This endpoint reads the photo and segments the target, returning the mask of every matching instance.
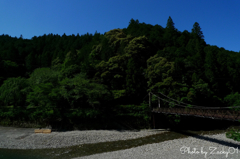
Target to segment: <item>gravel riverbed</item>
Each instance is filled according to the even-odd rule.
[[[75,158],[76,159],[205,159],[203,158],[210,159],[240,159],[240,142],[235,141],[231,139],[226,138],[225,133],[221,133],[223,134],[198,136],[172,140],[158,143],[145,145],[129,149],[98,154],[87,156]]]
[[[192,137],[171,140],[157,143],[140,146],[128,149],[110,152],[75,158],[76,159],[131,159],[135,158],[142,159],[155,159],[159,158],[170,159],[201,159],[205,158],[212,159],[227,159],[225,158],[240,159],[240,142],[235,141],[231,139],[226,138],[225,132],[220,134],[212,135],[199,135]],[[33,128],[22,128],[4,127],[0,127],[0,148],[15,149],[33,149],[54,148],[58,148],[91,143],[95,143],[111,141],[134,139],[151,135],[167,132],[167,130],[159,129],[150,130],[132,131],[103,130],[75,131],[57,132],[53,132],[49,134],[35,134]]]
[[[166,132],[166,130],[162,130],[158,129],[154,130],[128,131],[120,130],[119,131],[115,130],[100,130],[78,131],[80,130],[61,132],[53,132],[49,134],[38,133],[34,133],[34,128],[22,128],[4,127],[0,127],[0,148],[15,149],[32,149],[55,148],[59,148],[66,147],[83,144],[94,143],[105,142],[110,141],[125,140],[138,138],[156,134]]]

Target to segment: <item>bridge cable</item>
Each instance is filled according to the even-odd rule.
[[[182,103],[186,105],[190,105],[194,107],[194,108],[209,109],[221,109],[236,108],[240,108],[240,106],[236,106],[224,107],[214,107],[200,106],[189,104],[183,103],[185,102],[178,101],[167,96],[159,92],[157,92],[168,98],[179,103]],[[158,98],[169,103],[171,102],[168,101],[163,99],[156,95],[151,92],[149,92]],[[172,104],[182,107],[188,107],[186,106],[185,106],[177,104],[172,103]]]

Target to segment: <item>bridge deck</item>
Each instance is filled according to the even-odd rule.
[[[153,108],[152,111],[154,113],[174,114],[179,115],[194,116],[208,118],[214,119],[218,119],[229,120],[236,121],[240,120],[240,111],[236,111],[227,109],[205,109],[187,108]]]

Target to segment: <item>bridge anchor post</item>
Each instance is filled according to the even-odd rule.
[[[155,130],[155,116],[153,112],[153,127]]]

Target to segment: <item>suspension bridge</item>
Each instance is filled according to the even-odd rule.
[[[228,107],[212,107],[202,106],[192,105],[178,101],[167,96],[161,93],[160,94],[166,98],[169,100],[167,100],[162,98],[151,92],[149,92],[149,105],[152,113],[157,113],[168,114],[177,115],[192,116],[205,118],[218,119],[223,120],[240,121],[240,106]],[[161,106],[161,101],[163,101],[169,103],[175,107],[167,107]],[[152,105],[151,100],[153,95],[154,96],[158,99],[158,104]],[[154,117],[153,115],[153,119],[154,121]]]

